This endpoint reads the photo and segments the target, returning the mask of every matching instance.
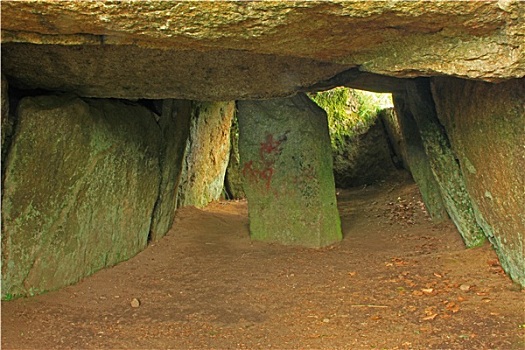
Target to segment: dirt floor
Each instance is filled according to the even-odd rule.
[[[525,293],[505,276],[490,245],[466,251],[455,228],[449,223],[434,225],[427,218],[416,187],[413,183],[404,182],[340,191],[338,197],[345,238],[340,244],[317,250],[253,242],[248,237],[247,203],[243,201],[214,203],[205,209],[185,208],[178,212],[174,227],[166,237],[132,259],[85,279],[76,285],[33,298],[2,302],[2,349],[347,349],[525,349]]]

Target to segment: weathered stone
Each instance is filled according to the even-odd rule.
[[[88,96],[134,98],[179,98],[215,100],[251,99],[286,96],[356,66],[361,71],[399,77],[449,75],[494,81],[525,76],[524,9],[520,1],[467,1],[463,2],[391,1],[244,1],[186,2],[133,1],[124,2],[62,1],[4,1],[2,5],[2,69],[20,85],[50,89],[69,90]]]
[[[451,78],[432,78],[432,90],[438,115],[446,129],[453,149],[458,158],[467,190],[474,206],[476,217],[499,255],[502,267],[516,281],[525,287],[525,103],[525,80],[521,79],[498,84],[490,84]]]
[[[238,113],[240,132],[239,148],[244,179],[244,189],[248,200],[251,237],[257,240],[314,247],[319,247],[331,244],[340,240],[342,236],[336,200],[332,166],[331,150],[326,113],[303,93],[290,98],[259,101],[238,101]]]
[[[187,141],[177,202],[179,207],[186,206],[191,206],[203,207],[212,201],[219,199],[223,191],[225,174],[229,159],[230,149],[230,130],[235,109],[235,102],[193,102],[192,107],[189,136]]]
[[[3,73],[1,75],[1,141],[1,157],[2,167],[1,165],[2,173],[2,178],[3,180],[4,168],[4,162],[6,158],[7,151],[9,147],[10,142],[9,142],[12,135],[13,129],[13,121],[11,117],[10,119],[9,109],[8,86],[8,82]]]
[[[334,151],[333,158],[333,164],[335,183],[337,187],[346,188],[371,184],[384,180],[393,174],[396,170],[391,157],[391,151],[388,143],[388,139],[381,121],[377,118],[376,121],[365,133],[351,137],[345,137],[345,142],[343,146]]]
[[[403,163],[407,170],[409,170],[414,180],[417,184],[426,207],[427,211],[434,222],[440,222],[448,218],[448,216],[438,183],[435,178],[421,138],[420,133],[413,115],[405,101],[407,95],[402,95],[394,94],[394,101],[396,113],[392,116],[396,119],[385,118],[387,130],[392,130],[390,134],[400,134],[392,137],[393,143],[397,144],[399,154],[403,159]]]
[[[2,70],[9,74],[13,83],[22,88],[44,88],[49,90],[70,91],[82,96],[95,97],[110,97],[130,99],[167,99],[171,98],[192,100],[223,101],[251,98],[266,98],[289,95],[301,86],[308,86],[332,76],[346,69],[344,65],[315,61],[304,58],[275,56],[228,50],[218,50],[207,52],[182,50],[146,49],[134,46],[92,45],[74,47],[53,45],[13,44],[2,44]]]
[[[447,135],[437,117],[428,79],[420,78],[407,83],[407,104],[418,126],[423,144],[429,160],[430,166],[440,190],[447,212],[458,229],[467,247],[473,247],[482,244],[485,239],[484,233],[476,220],[474,211],[470,197],[467,191],[460,167],[456,160],[456,156],[451,148]]]
[[[69,95],[32,97],[24,98],[18,107],[17,127],[7,161],[2,203],[2,294],[26,295],[54,289],[74,282],[100,269],[130,258],[146,246],[154,204],[158,196],[160,178],[159,165],[159,129],[151,112],[140,106],[109,100],[83,100]]]
[[[398,114],[394,108],[388,108],[381,111],[378,116],[383,124],[387,136],[393,153],[393,162],[397,168],[410,170],[407,159],[405,140],[402,132]],[[396,95],[392,95],[393,100]]]
[[[162,104],[162,112],[159,120],[159,124],[162,133],[163,141],[160,157],[161,179],[159,194],[154,211],[150,234],[150,239],[155,242],[166,234],[172,226],[176,209],[178,187],[180,181],[184,156],[186,145],[189,135],[191,111],[191,102],[180,100],[164,100]]]
[[[229,161],[225,177],[225,189],[227,193],[229,199],[242,199],[246,197],[244,191],[243,186],[242,171],[241,167],[238,141],[239,143],[239,132],[238,121],[236,117],[234,117],[230,134],[231,143],[231,147]]]

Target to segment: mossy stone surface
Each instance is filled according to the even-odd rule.
[[[255,101],[238,101],[238,114],[240,131],[239,150],[244,182],[244,188],[248,201],[251,238],[258,240],[311,247],[322,247],[341,240],[342,236],[335,192],[332,164],[331,150],[326,113],[303,93],[289,98]]]
[[[179,186],[177,203],[178,207],[187,206],[203,207],[212,201],[218,200],[223,192],[225,175],[230,155],[230,131],[235,110],[235,101],[226,102],[192,102],[191,109],[191,117],[189,125],[189,135],[185,145],[185,153],[182,168],[181,180]]]
[[[525,79],[517,79],[498,84],[483,83],[452,78],[432,78],[432,92],[439,118],[445,127],[453,150],[457,156],[466,187],[472,201],[476,218],[498,253],[503,268],[515,280],[525,287],[525,104]]]
[[[160,176],[159,167],[159,129],[151,112],[142,107],[109,100],[82,100],[73,96],[24,97],[18,108],[17,127],[7,160],[2,203],[2,295],[30,295],[68,285],[100,269],[130,258],[146,246],[154,203],[158,196]]]
[[[482,229],[477,221],[472,202],[466,187],[460,166],[456,160],[456,155],[452,149],[446,132],[438,119],[430,88],[429,80],[425,78],[418,78],[407,83],[407,104],[417,124],[426,153],[433,173],[440,190],[447,212],[458,229],[467,247],[473,247],[481,245],[486,239]]]
[[[423,201],[430,216],[434,222],[440,222],[448,218],[448,216],[439,185],[433,173],[428,155],[425,150],[418,127],[413,115],[406,102],[407,98],[406,94],[395,94],[394,99],[396,113],[390,118],[384,118],[385,124],[390,134],[394,135],[391,139],[396,146],[405,167],[409,170],[421,193]]]
[[[163,102],[159,123],[163,140],[160,155],[161,181],[158,200],[155,205],[150,235],[150,240],[155,241],[161,238],[171,229],[175,214],[177,202],[178,190],[182,172],[182,167],[186,145],[189,135],[191,112],[191,101],[166,99]]]

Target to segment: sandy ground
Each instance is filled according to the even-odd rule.
[[[497,258],[489,245],[466,251],[455,228],[449,223],[434,225],[428,220],[415,185],[406,181],[338,192],[339,205],[345,238],[340,244],[317,250],[253,242],[248,237],[247,203],[243,201],[215,203],[204,209],[184,208],[178,212],[173,228],[166,237],[128,261],[84,279],[76,285],[33,298],[2,302],[2,349],[348,349],[525,349],[525,293],[503,274]]]

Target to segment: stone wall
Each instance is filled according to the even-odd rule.
[[[472,201],[476,218],[498,253],[503,267],[513,279],[525,285],[525,98],[525,79],[518,79],[498,84],[493,84],[450,78],[432,78],[432,92],[436,105],[438,117],[445,127],[453,150],[458,159],[468,193]]]
[[[70,95],[23,98],[18,107],[16,131],[7,157],[2,202],[2,295],[29,295],[58,288],[77,281],[84,276],[132,257],[146,246],[149,233],[153,208],[158,196],[160,181],[159,154],[162,137],[152,112],[143,107],[118,101],[81,99]]]
[[[219,199],[223,191],[225,174],[229,159],[230,151],[230,130],[235,109],[235,102],[193,102],[192,107],[188,141],[187,139],[177,203],[178,207],[187,206],[205,207],[211,201]]]

